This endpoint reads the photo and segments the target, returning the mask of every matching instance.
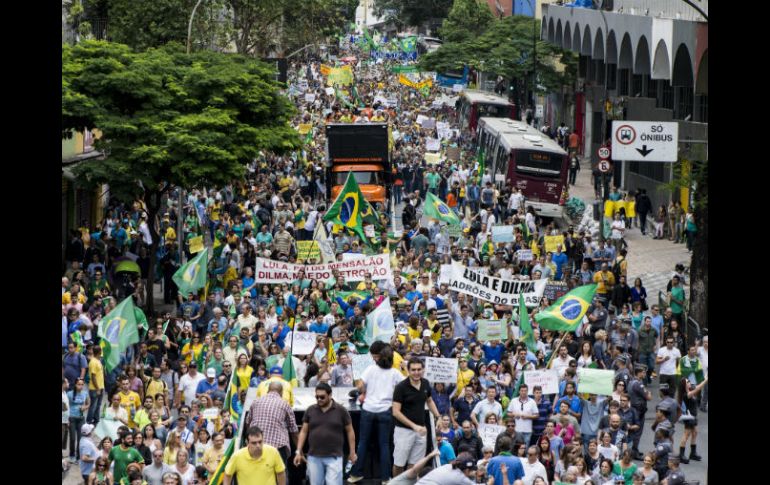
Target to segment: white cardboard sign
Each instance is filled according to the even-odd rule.
[[[524,381],[528,388],[528,393],[532,396],[534,386],[538,385],[541,386],[544,395],[553,394],[558,394],[559,390],[559,384],[558,371],[550,369],[548,370],[542,370],[524,371]]]
[[[425,371],[424,376],[431,384],[438,383],[453,384],[457,382],[458,362],[456,358],[441,358],[425,357]]]
[[[293,355],[297,355],[300,356],[312,353],[316,345],[316,340],[317,334],[310,332],[296,331],[298,332],[293,332],[293,342],[290,338],[287,342],[289,345]]]

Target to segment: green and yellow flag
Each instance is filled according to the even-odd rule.
[[[190,293],[197,293],[200,289],[205,287],[207,281],[208,265],[208,255],[209,251],[207,247],[183,266],[174,274],[172,278],[179,288],[179,292],[184,298]]]
[[[416,50],[417,36],[408,36],[410,37],[403,38],[400,42],[400,47],[403,52],[408,53],[414,52]]]
[[[433,218],[451,224],[460,225],[461,221],[458,215],[448,206],[431,192],[427,192],[423,212],[426,217]]]
[[[324,216],[322,221],[326,222],[331,221],[353,231],[360,237],[362,241],[367,241],[362,224],[362,213],[367,203],[351,171],[348,175],[345,185],[332,205]]]
[[[233,454],[236,440],[233,439],[228,446],[220,462],[215,471],[212,475],[208,483],[210,485],[221,485],[223,482],[225,468]]]
[[[282,375],[283,379],[290,383],[294,388],[298,387],[298,383],[297,374],[293,362],[292,353],[290,350],[284,361],[282,368]]]
[[[537,351],[537,345],[529,317],[523,294],[520,294],[519,299],[519,325],[521,332],[521,339],[526,345],[531,352],[536,353]]]
[[[483,176],[485,169],[485,154],[484,149],[485,148],[481,147],[478,153],[477,159],[478,163],[478,176],[481,177]]]
[[[569,292],[560,298],[552,305],[534,316],[535,319],[541,327],[550,330],[570,332],[575,331],[579,326],[591,303],[597,288],[597,284],[591,284],[578,287]]]
[[[101,339],[101,345],[103,349],[104,361],[104,366],[107,372],[110,372],[120,364],[120,357],[130,346],[139,342],[137,312],[131,295],[119,304],[107,315],[103,318],[99,325],[98,335]]]

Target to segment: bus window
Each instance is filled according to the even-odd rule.
[[[504,186],[506,181],[508,161],[508,151],[502,146],[498,146],[497,153],[495,159],[495,166],[494,179],[500,186]]]
[[[382,183],[381,178],[379,172],[352,172],[355,179],[358,184],[364,184],[381,185]],[[346,172],[338,172],[336,175],[336,185],[344,185],[347,179],[348,173]]]
[[[516,172],[526,175],[531,175],[558,178],[561,174],[565,159],[563,155],[544,152],[518,151],[516,154]]]

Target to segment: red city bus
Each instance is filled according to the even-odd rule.
[[[474,90],[465,90],[460,94],[459,99],[460,104],[458,110],[460,129],[469,131],[473,136],[476,133],[478,121],[481,117],[504,118],[516,119],[516,109],[514,104],[508,101],[508,99],[489,92]]]
[[[494,182],[500,186],[510,184],[520,189],[525,197],[527,206],[532,205],[538,215],[553,218],[564,218],[563,207],[568,198],[568,175],[569,165],[567,152],[558,143],[526,123],[503,118],[492,118],[486,117],[480,119],[477,133],[479,146],[484,148],[486,166],[490,169]]]

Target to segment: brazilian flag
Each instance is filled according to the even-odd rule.
[[[519,326],[521,330],[521,339],[526,345],[531,352],[536,353],[537,351],[537,344],[536,342],[526,306],[523,294],[519,294]]]
[[[416,43],[417,39],[416,36],[412,36],[404,38],[400,41],[400,47],[403,52],[408,53],[414,52],[416,49]]]
[[[326,222],[331,221],[353,231],[360,237],[362,241],[367,241],[362,224],[362,213],[367,203],[351,171],[348,175],[345,185],[332,205],[324,216],[322,221]]]
[[[560,298],[551,306],[535,315],[534,317],[541,327],[550,330],[570,332],[575,331],[579,326],[591,303],[597,288],[597,284],[591,284],[578,287],[569,292]]]
[[[461,224],[461,221],[457,214],[448,206],[431,192],[427,192],[426,197],[425,204],[423,212],[426,217],[437,219],[444,222],[457,225]]]

